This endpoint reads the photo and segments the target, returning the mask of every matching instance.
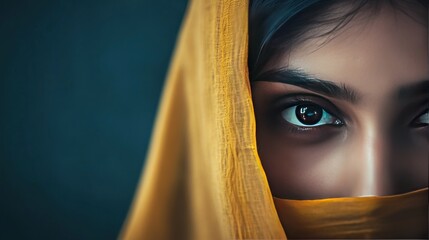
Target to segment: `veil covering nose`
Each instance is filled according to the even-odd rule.
[[[189,5],[175,51],[163,94],[144,170],[131,208],[119,239],[286,239],[285,230],[290,238],[354,238],[428,238],[428,188],[394,196],[338,198],[314,200],[302,200],[273,199],[266,176],[257,153],[256,142],[256,127],[248,71],[248,0],[192,0]]]
[[[177,44],[165,87],[152,138],[145,167],[131,208],[120,237],[122,239],[281,239],[286,237],[276,211],[266,177],[257,153],[256,145],[255,122],[248,73],[248,0],[194,0],[190,2]]]

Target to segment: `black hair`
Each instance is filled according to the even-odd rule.
[[[388,3],[394,8],[399,10],[411,17],[413,17],[409,10],[422,13],[426,16],[423,23],[427,26],[428,0],[317,0],[251,0],[249,12],[249,50],[248,63],[250,78],[251,81],[260,75],[270,60],[282,54],[299,42],[314,38],[325,36],[329,36],[343,28],[363,10],[367,10],[365,17],[371,17],[379,10],[381,4]],[[415,19],[419,21],[422,19]]]

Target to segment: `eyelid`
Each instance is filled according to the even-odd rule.
[[[305,103],[301,103],[287,108],[281,112],[283,119],[289,123],[299,127],[313,128],[327,125],[330,126],[338,126],[342,125],[342,121],[337,117],[327,111],[322,107],[320,107],[322,110],[322,115],[319,120],[318,123],[307,125],[305,123],[301,123],[301,121],[296,117],[296,113],[295,112],[297,107],[306,105]],[[331,123],[326,121],[330,121],[332,120],[336,120]],[[324,120],[326,123],[323,123]],[[314,105],[313,102],[312,105]]]
[[[425,110],[421,112],[411,121],[410,126],[414,127],[418,127],[417,126],[413,126],[413,125],[417,125],[421,124],[426,125],[425,123],[416,123],[417,120],[426,114],[429,114],[429,109],[425,109]]]
[[[348,116],[344,114],[344,112],[340,110],[337,106],[327,99],[321,96],[315,94],[303,93],[291,93],[289,94],[283,95],[278,98],[274,100],[274,111],[279,114],[284,110],[288,108],[288,107],[292,107],[296,105],[306,103],[313,104],[317,105],[321,107],[327,112],[335,117],[339,119],[346,125],[349,121]]]
[[[394,117],[395,119],[392,125],[407,127],[409,127],[413,125],[418,118],[428,110],[429,104],[429,98],[424,98],[416,101],[408,102],[403,103],[400,107],[400,110],[395,113]]]

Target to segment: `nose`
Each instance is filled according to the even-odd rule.
[[[361,141],[355,147],[359,146],[357,150],[358,153],[354,156],[358,165],[355,170],[358,171],[357,177],[358,177],[353,190],[353,196],[376,196],[387,195],[392,192],[392,183],[390,175],[389,153],[391,148],[387,140],[387,136],[380,131],[379,128],[373,127],[368,127],[364,132],[359,141]]]

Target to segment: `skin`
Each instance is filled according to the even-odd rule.
[[[327,38],[311,39],[293,47],[293,49],[272,63],[267,70],[280,68],[297,69],[319,79],[326,80],[353,90],[357,94],[354,102],[316,92],[290,84],[275,82],[266,79],[252,83],[252,91],[257,127],[258,150],[273,196],[291,199],[315,199],[337,197],[399,194],[423,188],[428,186],[429,128],[427,124],[421,122],[429,104],[429,91],[415,89],[407,94],[401,94],[401,89],[423,84],[429,80],[428,33],[427,27],[398,11],[385,6],[375,17],[368,21],[353,20],[331,40],[321,45]],[[328,124],[316,126],[298,127],[286,120],[284,114],[286,109],[292,106],[296,98],[290,95],[300,96],[306,101],[321,106],[334,117],[341,120],[342,126]]]

